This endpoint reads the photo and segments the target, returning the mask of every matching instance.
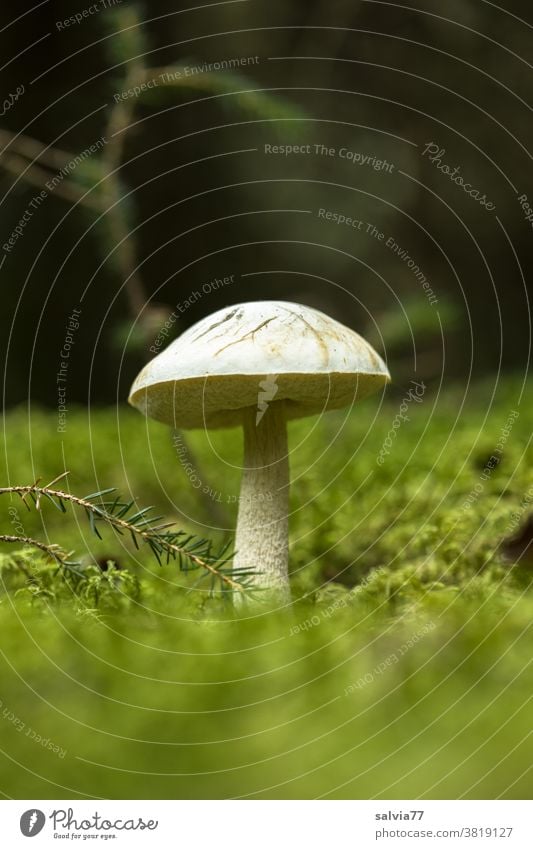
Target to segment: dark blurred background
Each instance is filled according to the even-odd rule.
[[[533,18],[530,3],[515,0],[506,12],[483,0],[425,0],[418,9],[374,0],[258,0],[220,3],[193,9],[165,0],[142,4],[45,1],[34,8],[3,0],[0,16],[1,79],[0,160],[2,247],[0,333],[5,405],[27,398],[55,407],[57,400],[56,376],[71,311],[81,310],[69,362],[69,401],[107,403],[125,399],[131,381],[174,311],[174,333],[227,304],[265,298],[292,300],[318,307],[360,331],[384,353],[397,380],[416,375],[437,384],[504,369],[521,370],[528,359],[531,319],[527,297],[533,241],[521,195],[533,206],[532,115]],[[454,169],[495,208],[486,209],[437,165]],[[265,153],[265,145],[309,145],[311,153]],[[362,222],[355,227],[319,215],[321,209]],[[431,143],[444,151],[433,164],[423,150]],[[216,289],[210,282],[233,275],[234,282]],[[334,150],[331,155],[315,154],[315,144]],[[135,86],[145,89],[136,95],[117,96]],[[355,164],[340,153],[343,148],[355,154]],[[52,191],[45,184],[59,174]],[[18,225],[22,234],[7,242]]]

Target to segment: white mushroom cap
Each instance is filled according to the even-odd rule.
[[[302,417],[346,406],[382,388],[391,379],[385,363],[361,336],[323,313],[309,307],[282,301],[259,301],[227,307],[205,318],[190,328],[145,366],[132,385],[129,402],[147,416],[179,428],[216,428],[241,425],[243,408],[257,407],[261,381],[272,377],[272,401],[284,400],[287,419]]]

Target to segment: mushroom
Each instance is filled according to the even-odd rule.
[[[256,572],[256,584],[279,603],[289,602],[288,553],[289,468],[286,422],[290,420],[344,407],[382,388],[391,379],[385,363],[361,336],[325,314],[309,307],[285,301],[258,301],[224,308],[193,325],[143,368],[132,387],[128,402],[147,416],[181,429],[242,427],[244,432],[244,459],[235,546],[234,569],[247,568]]]

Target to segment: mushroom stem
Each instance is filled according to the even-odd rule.
[[[243,411],[244,457],[236,536],[236,553],[233,567],[251,569],[256,572],[255,584],[264,591],[263,595],[277,603],[286,603],[290,601],[290,591],[288,573],[288,518],[289,496],[289,468],[287,434],[284,403],[280,401],[271,403],[259,422],[256,408],[249,407]]]

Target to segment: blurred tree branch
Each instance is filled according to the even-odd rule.
[[[290,52],[295,56],[326,56],[333,58],[339,56],[349,34],[342,28],[351,26],[361,6],[361,0],[337,0],[334,6],[335,17],[332,16],[331,3],[320,0],[316,0],[308,6],[308,15],[301,29],[297,30],[297,35]],[[308,71],[305,63],[296,61],[294,65],[294,70],[291,85],[298,85],[306,79]]]
[[[43,143],[29,136],[0,129],[0,167],[16,178],[42,190],[59,173],[62,179],[54,184],[53,194],[70,204],[78,204],[94,213],[104,215],[111,244],[109,256],[116,261],[117,271],[123,283],[131,320],[139,328],[139,342],[146,362],[150,342],[161,321],[161,310],[150,303],[136,256],[136,248],[125,200],[128,194],[121,175],[124,159],[124,149],[133,120],[137,102],[144,92],[131,96],[114,102],[110,109],[104,137],[106,141],[99,157],[91,157],[94,168],[92,187],[87,185],[87,173],[80,169],[67,170],[76,158],[75,154]],[[158,77],[158,87],[168,90],[187,88],[234,95],[236,105],[241,109],[249,109],[267,118],[288,110],[274,98],[256,89],[249,90],[249,81],[233,72],[190,75],[183,73],[185,66],[175,65],[147,69],[144,60],[146,53],[141,17],[136,5],[111,10],[106,17],[106,25],[114,37],[109,43],[118,65],[124,67],[126,73],[120,84],[123,90],[134,89]],[[228,519],[224,509],[212,502],[208,510],[218,525],[227,526]],[[191,461],[199,469],[200,464],[184,439]],[[201,471],[201,476],[207,479],[205,472]]]
[[[5,170],[42,190],[47,190],[47,183],[53,175],[48,171],[35,164],[29,164],[27,160],[17,155],[9,155],[0,160],[0,164]],[[103,211],[101,203],[90,196],[77,184],[73,181],[64,180],[54,188],[54,193],[66,201],[73,204],[79,203],[84,206],[97,211]]]

